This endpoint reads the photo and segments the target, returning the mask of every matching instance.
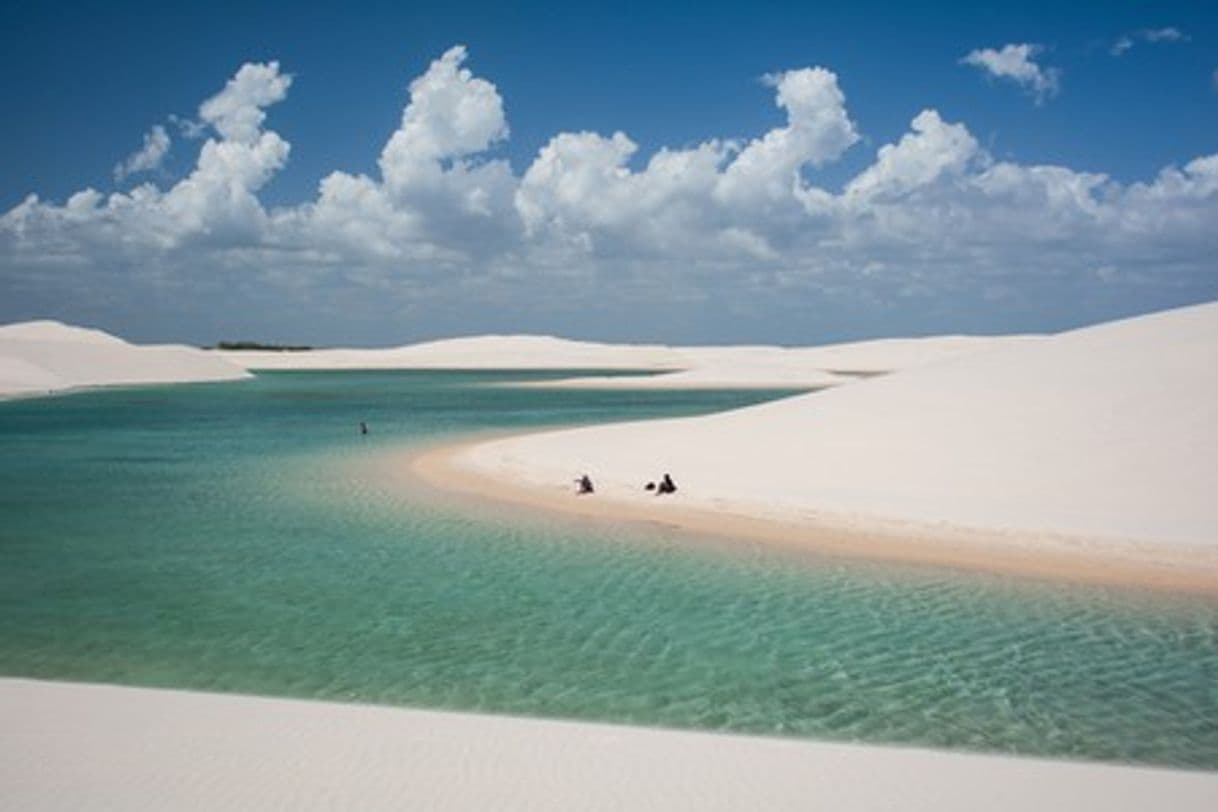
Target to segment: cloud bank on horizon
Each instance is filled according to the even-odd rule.
[[[400,124],[383,145],[376,175],[334,171],[320,181],[315,199],[268,209],[257,195],[287,163],[291,145],[267,125],[269,109],[286,98],[293,80],[276,62],[248,63],[197,110],[198,121],[173,119],[184,136],[205,134],[194,169],[166,189],[151,181],[109,195],[87,187],[59,204],[32,195],[0,217],[0,280],[33,305],[122,310],[153,303],[245,309],[250,327],[259,313],[281,334],[303,335],[321,320],[407,319],[432,332],[579,328],[611,338],[625,317],[680,332],[692,313],[711,314],[726,329],[787,341],[805,327],[798,322],[785,332],[768,329],[779,313],[789,319],[856,319],[870,331],[894,318],[905,332],[1011,327],[1022,314],[1088,304],[1100,315],[1144,291],[1146,301],[1185,302],[1218,296],[1218,153],[1196,156],[1143,182],[1122,184],[1101,173],[1001,160],[984,149],[967,126],[924,108],[897,141],[879,146],[873,161],[835,190],[814,182],[817,171],[836,162],[863,139],[835,73],[822,67],[792,69],[763,77],[786,121],[751,139],[715,138],[642,156],[627,133],[559,132],[519,174],[495,151],[511,136],[504,101],[494,83],[468,70],[465,46],[447,50],[412,82]],[[1041,102],[1059,91],[1058,74],[1035,64],[1036,45],[974,50],[961,61],[1017,83]],[[114,172],[119,179],[158,169],[172,139],[159,124]]]

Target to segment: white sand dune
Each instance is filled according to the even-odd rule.
[[[20,358],[0,354],[0,397],[18,395],[45,393],[65,388],[69,386],[62,378],[50,371]],[[3,342],[0,340],[0,353],[3,353]]]
[[[1218,302],[1075,330],[1044,339],[1011,342],[834,389],[706,417],[592,427],[497,440],[464,449],[452,464],[500,481],[566,491],[573,475],[587,471],[598,485],[597,499],[628,506],[657,503],[640,489],[645,481],[670,471],[682,489],[668,504],[795,521],[831,516],[1062,535],[1218,548],[1218,343]]]
[[[216,351],[217,355],[251,370],[302,369],[631,369],[643,370],[680,368],[679,357],[671,348],[654,345],[635,345],[625,346],[573,341],[545,336],[479,336],[435,341],[390,348],[354,349],[324,349],[305,351]]]
[[[540,388],[569,388],[615,390],[680,389],[785,389],[819,389],[856,381],[856,376],[837,374],[806,365],[771,362],[720,365],[707,364],[677,371],[643,375],[597,375],[520,383],[515,381],[504,385],[517,387]]]
[[[647,389],[745,388],[795,388],[818,389],[850,383],[869,377],[922,366],[981,351],[1042,340],[1044,336],[1019,335],[1015,336],[946,336],[906,339],[883,339],[807,348],[760,347],[707,347],[673,348],[679,371],[643,376],[588,376],[532,383],[526,385],[544,388]]]
[[[636,376],[590,376],[535,383],[529,386],[614,389],[737,388],[797,388],[816,389],[857,380],[859,376],[910,368],[985,349],[1037,340],[1037,336],[964,337],[960,336],[877,340],[808,348],[790,348],[774,346],[685,346],[610,344],[576,341],[544,336],[483,336],[442,340],[385,349],[335,349],[291,352],[221,351],[217,354],[248,369],[577,369],[661,371],[667,374]]]
[[[50,321],[37,321],[0,326],[0,396],[34,395],[85,387],[234,380],[250,376],[248,372],[212,353],[181,345],[136,346],[103,332]]]
[[[0,325],[0,340],[13,341],[42,342],[102,345],[115,346],[129,346],[124,340],[100,330],[81,327],[51,320],[32,321]]]
[[[942,362],[954,358],[1007,346],[1036,343],[1046,338],[1040,335],[978,336],[946,335],[917,338],[879,339],[802,348],[793,348],[785,351],[789,362],[849,376],[895,372]]]
[[[1218,809],[1218,774],[1135,767],[644,729],[619,726],[116,687],[2,679],[0,691],[0,804],[7,808],[48,810],[149,809],[706,810],[780,809],[874,810],[1173,810],[1183,812]]]

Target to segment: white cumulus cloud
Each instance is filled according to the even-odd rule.
[[[123,161],[115,166],[113,173],[116,181],[120,182],[133,174],[154,170],[160,167],[170,149],[171,143],[170,137],[163,126],[155,125],[144,137],[142,147]]]
[[[410,102],[404,110],[400,127],[391,137],[381,154],[380,167],[386,182],[393,186],[406,186],[440,172],[440,160],[460,158],[485,151],[488,147],[507,138],[508,128],[501,99],[494,84],[475,76],[461,64],[468,58],[465,46],[455,46],[429,65],[428,71],[410,84]]]
[[[631,320],[675,325],[704,313],[721,329],[770,334],[778,326],[830,321],[885,325],[892,313],[904,314],[904,329],[1014,329],[1020,314],[1108,312],[1125,301],[1153,302],[1218,296],[1218,155],[1199,155],[1140,183],[1122,184],[1102,173],[993,159],[964,124],[925,108],[845,181],[827,184],[822,171],[858,145],[860,136],[835,73],[821,67],[796,68],[766,78],[776,106],[772,125],[748,138],[717,136],[644,154],[627,132],[556,132],[519,174],[497,152],[510,134],[504,100],[493,83],[467,69],[468,52],[458,45],[436,58],[412,83],[398,128],[387,134],[375,175],[331,171],[309,199],[267,209],[258,194],[288,159],[291,145],[267,125],[268,112],[292,87],[275,62],[246,64],[198,111],[209,132],[188,175],[165,187],[149,182],[110,196],[85,188],[61,204],[32,196],[0,216],[0,278],[7,295],[0,316],[32,315],[38,301],[132,309],[172,313],[211,325],[217,313],[237,312],[254,325],[269,317],[315,336],[322,325],[410,324],[429,332],[492,329],[611,330]]]
[[[692,148],[658,150],[638,172],[627,166],[638,147],[624,132],[606,136],[588,132],[557,134],[540,152],[521,180],[514,202],[530,236],[543,230],[567,243],[618,251],[625,243],[644,253],[673,250],[677,245],[693,256],[709,253],[768,256],[774,253],[763,230],[795,228],[803,217],[803,198],[811,192],[802,171],[834,161],[860,137],[846,111],[844,96],[833,73],[823,68],[805,68],[765,77],[766,85],[774,89],[776,105],[786,113],[786,123],[742,144],[714,138]]]
[[[973,50],[961,59],[961,63],[979,68],[994,77],[1013,81],[1030,93],[1038,104],[1056,95],[1060,89],[1060,71],[1054,68],[1043,68],[1032,59],[1043,50],[1039,45],[1024,43],[1020,44],[1008,44],[999,49],[986,48]]]
[[[90,188],[76,194],[61,208],[32,196],[0,219],[0,237],[7,231],[12,241],[5,247],[28,263],[30,255],[39,251],[42,241],[54,245],[59,255],[79,258],[120,256],[124,261],[144,262],[164,251],[191,245],[221,244],[261,234],[267,216],[255,193],[287,162],[290,146],[277,133],[260,129],[266,115],[262,108],[283,99],[290,81],[274,64],[244,64],[222,92],[205,102],[199,111],[204,120],[215,127],[220,136],[203,142],[196,165],[189,175],[164,191],[150,182],[126,192],[103,196]]]
[[[171,113],[168,117],[169,122],[176,128],[181,136],[190,140],[195,140],[206,136],[208,129],[208,125],[202,122],[192,119],[179,116]]]
[[[870,200],[879,197],[897,197],[933,183],[946,173],[959,174],[966,170],[972,162],[984,161],[977,142],[963,124],[950,124],[943,121],[936,110],[923,110],[911,123],[911,132],[905,135],[895,144],[885,145],[880,148],[875,162],[847,184],[845,192],[848,198]]]
[[[506,160],[490,158],[485,153],[509,137],[502,99],[494,85],[462,67],[468,55],[465,46],[452,47],[409,84],[410,98],[403,111],[400,127],[390,135],[379,157],[380,179],[336,170],[321,181],[317,201],[277,213],[276,220],[285,244],[308,245],[318,252],[348,251],[370,262],[392,260],[452,265],[501,250],[520,228],[512,203],[516,181]]]
[[[203,102],[199,109],[199,118],[213,127],[227,141],[248,144],[258,139],[266,115],[263,109],[285,99],[292,80],[290,75],[280,73],[278,61],[266,63],[246,63],[229,81],[221,92]]]
[[[845,98],[833,72],[817,67],[790,71],[766,77],[766,83],[776,89],[776,104],[787,111],[788,126],[776,128],[746,144],[727,169],[717,191],[722,198],[739,200],[766,197],[776,200],[789,196],[793,185],[798,186],[797,172],[803,165],[820,166],[836,159],[858,140],[858,134],[845,109]]]

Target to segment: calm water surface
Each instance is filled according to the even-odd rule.
[[[265,374],[243,383],[101,391],[0,404],[0,674],[603,720],[669,726],[1218,768],[1218,607],[1214,601],[780,554],[752,545],[703,545],[652,531],[546,519],[514,520],[452,506],[379,479],[366,462],[385,452],[475,431],[703,413],[781,396],[782,392],[605,392],[517,389],[487,384],[547,377],[546,373],[354,372]],[[362,419],[373,428],[366,439],[355,430]]]

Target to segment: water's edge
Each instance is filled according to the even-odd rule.
[[[824,559],[801,561],[750,544],[701,548],[660,528],[627,533],[609,524],[482,515],[357,472],[376,453],[444,441],[476,431],[523,431],[546,425],[706,413],[783,393],[599,392],[490,387],[522,373],[373,373],[267,374],[246,382],[85,392],[68,397],[0,403],[0,674],[703,729],[1218,769],[1218,606],[1207,600],[1024,582],[1002,577]]]

